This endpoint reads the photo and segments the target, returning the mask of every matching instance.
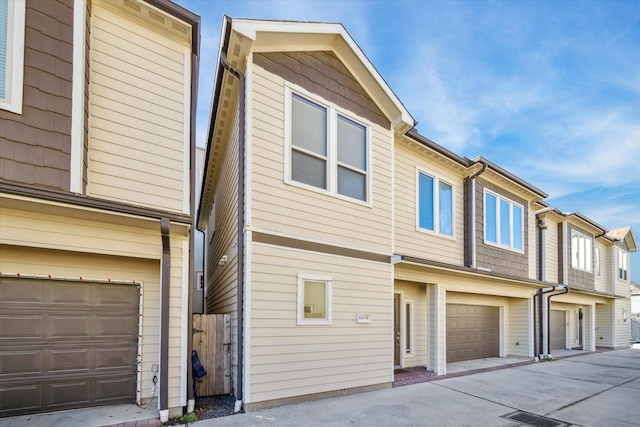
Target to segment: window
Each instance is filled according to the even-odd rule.
[[[453,236],[453,186],[423,172],[418,171],[417,176],[418,199],[417,220],[418,228],[424,230],[447,236]]]
[[[413,303],[411,302],[406,302],[405,305],[405,355],[412,355],[412,319],[413,313],[412,309]]]
[[[592,239],[577,231],[573,230],[571,232],[571,250],[572,268],[592,272]]]
[[[24,46],[25,22],[25,0],[0,0],[0,108],[16,113],[21,115],[22,109]]]
[[[331,325],[331,278],[322,276],[305,275],[299,274],[298,279],[297,323],[299,325]]]
[[[618,278],[621,280],[627,280],[628,278],[628,254],[624,251],[620,249],[618,249]]]
[[[595,273],[597,277],[601,277],[601,252],[600,248],[595,248],[595,256],[594,263]]]
[[[495,194],[489,192],[485,192],[484,197],[484,238],[487,243],[514,250],[523,251],[523,207],[516,203]]]
[[[338,111],[335,107],[321,104],[288,90],[287,95],[290,104],[289,147],[287,151],[289,158],[287,162],[289,169],[285,178],[285,182],[301,184],[305,186],[322,190],[334,195],[338,195],[366,202],[369,200],[369,157],[368,128]]]

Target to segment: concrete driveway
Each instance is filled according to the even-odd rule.
[[[640,426],[640,349],[624,349],[614,351],[589,354],[547,362],[542,362],[499,370],[411,385],[391,389],[286,406],[216,419],[197,421],[196,427],[269,425],[274,426],[450,426],[569,426]],[[535,420],[535,415],[549,418]],[[516,419],[508,419],[508,415],[515,415]]]

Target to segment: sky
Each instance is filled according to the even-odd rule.
[[[422,135],[461,156],[472,158],[482,156],[550,195],[545,201],[563,212],[579,212],[608,229],[631,226],[640,245],[640,0],[586,1],[582,0],[520,1],[381,1],[323,1],[173,0],[201,17],[201,50],[197,121],[197,144],[204,147],[223,15],[230,17],[342,23],[348,32],[418,123],[415,129]],[[631,280],[640,283],[640,252],[631,253]]]

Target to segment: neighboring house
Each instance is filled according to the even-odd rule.
[[[204,233],[198,230],[194,230],[194,276],[193,287],[192,314],[200,314],[204,313],[204,245],[205,238]],[[204,163],[206,151],[203,147],[196,147],[196,160],[195,187],[196,207],[199,203],[199,197],[201,190]]]
[[[631,314],[640,317],[640,284],[635,282],[631,282],[631,286],[630,305]]]
[[[547,194],[483,158],[469,159],[456,155],[415,132],[413,118],[342,26],[334,24],[232,19],[225,16],[214,88],[203,186],[197,227],[205,232],[205,312],[232,314],[232,391],[247,410],[392,386],[395,367],[423,366],[443,376],[448,362],[498,356],[549,357],[553,348],[623,347],[623,309],[628,303],[628,252],[638,250],[630,228],[609,231],[578,214],[566,216],[544,203]],[[600,248],[600,276],[594,276],[594,248]],[[583,330],[574,329],[572,313],[579,317]]]
[[[631,281],[630,309],[631,311],[631,342],[636,343],[640,343],[640,284]]]
[[[8,50],[0,49],[3,81],[0,96],[0,355],[0,416],[14,415],[128,402],[146,403],[155,396],[162,421],[181,412],[191,394],[189,384],[189,306],[192,263],[193,182],[194,176],[194,115],[198,61],[199,17],[167,0],[47,0],[0,0],[0,17]]]

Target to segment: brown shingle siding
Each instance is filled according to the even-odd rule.
[[[0,164],[0,180],[50,187],[69,191],[72,73],[73,49],[71,44],[73,40],[73,0],[26,0],[24,75],[22,115],[0,110],[0,147]]]
[[[277,53],[259,53],[254,55],[254,61],[257,65],[278,76],[328,100],[343,108],[386,128],[390,128],[390,123],[380,109],[337,57],[332,52],[291,52]]]

